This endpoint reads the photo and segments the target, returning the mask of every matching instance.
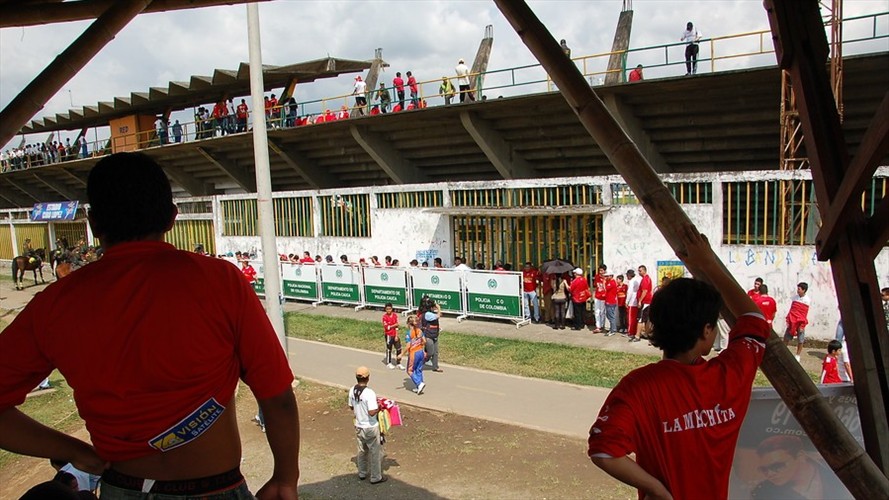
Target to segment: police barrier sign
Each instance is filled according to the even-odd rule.
[[[283,264],[282,271],[283,294],[286,298],[290,298],[300,300],[309,300],[314,301],[318,300],[318,289],[317,266],[313,264],[304,265],[293,263],[291,264]]]
[[[394,268],[374,268],[368,267],[363,269],[364,276],[365,303],[374,306],[382,306],[389,302],[396,308],[408,308],[407,283],[406,270]]]
[[[473,271],[465,274],[465,280],[467,291],[467,311],[469,315],[514,319],[523,319],[521,304],[521,273],[512,273]]]
[[[752,393],[750,407],[742,425],[735,452],[730,481],[729,497],[735,499],[772,499],[783,498],[806,499],[849,499],[853,498],[816,450],[810,439],[773,388],[755,388]],[[857,441],[864,444],[853,385],[849,384],[818,385],[823,398]]]
[[[329,302],[352,303],[361,303],[360,290],[359,288],[361,276],[360,270],[350,266],[334,265],[321,265],[321,300]]]
[[[454,270],[442,269],[420,269],[412,269],[411,276],[413,283],[413,302],[415,306],[419,305],[422,297],[426,295],[433,299],[440,307],[442,311],[463,314],[460,280],[460,273]]]

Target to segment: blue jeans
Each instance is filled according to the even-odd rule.
[[[529,299],[533,308],[533,320],[539,322],[540,318],[539,303],[539,299],[536,291],[531,292],[523,292],[523,301],[524,319],[532,319],[532,315],[531,317],[528,304]]]
[[[139,491],[121,488],[102,482],[100,489],[101,494],[100,499],[105,500],[179,500],[195,497],[194,496],[144,493]],[[200,498],[210,500],[255,500],[255,498],[250,492],[245,482],[229,490],[209,495],[199,495]]]
[[[425,358],[425,354],[423,350],[417,351],[414,355],[412,370],[410,377],[416,386],[419,386],[424,380],[423,373],[422,371],[424,366]]]
[[[618,330],[615,318],[616,318],[615,312],[616,314],[617,304],[605,304],[605,310],[606,316],[608,321],[611,333],[614,333]]]

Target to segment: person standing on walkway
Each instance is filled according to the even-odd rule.
[[[251,496],[239,468],[242,459],[235,393],[240,379],[247,383],[265,414],[275,470],[271,478],[257,493],[258,498],[296,498],[299,475],[299,413],[291,385],[293,376],[281,344],[257,296],[235,267],[224,261],[178,250],[163,240],[178,216],[170,183],[160,164],[142,153],[117,153],[101,159],[91,170],[87,182],[90,227],[105,249],[103,258],[52,284],[34,298],[0,336],[0,448],[17,453],[66,461],[85,472],[102,475],[102,498],[131,498],[145,493],[171,499],[204,496],[212,491],[234,499]],[[46,427],[16,409],[35,385],[57,367],[73,390],[76,405],[90,435],[91,444]],[[87,303],[68,299],[73,296],[91,298]]]
[[[393,80],[393,83],[399,104],[399,111],[404,109],[405,94],[404,87],[405,83],[400,72],[396,72],[396,76]]]
[[[357,368],[355,375],[357,383],[350,391],[348,404],[354,415],[354,422],[356,431],[357,449],[356,461],[359,480],[363,480],[370,476],[371,485],[384,482],[388,479],[382,475],[382,449],[379,423],[378,418],[379,409],[375,392],[368,387],[370,372],[367,367],[362,366]]]
[[[697,70],[697,61],[699,50],[699,42],[702,36],[700,32],[694,28],[693,23],[689,21],[680,39],[682,42],[686,43],[685,58],[687,71],[686,76],[696,74]]]
[[[605,278],[605,312],[609,327],[605,335],[608,336],[612,336],[616,334],[618,330],[618,326],[616,321],[616,317],[618,301],[618,285],[612,272],[607,272]]]
[[[400,370],[405,370],[401,363],[402,355],[402,348],[398,334],[398,314],[394,312],[391,302],[384,305],[384,313],[382,317],[382,322],[384,329],[384,337],[386,344],[386,353],[387,367],[394,370],[396,363]],[[396,362],[394,365],[393,362],[392,354],[393,348],[396,352]]]
[[[523,290],[522,298],[524,319],[530,320],[535,324],[540,323],[540,313],[539,300],[537,292],[538,285],[542,281],[540,271],[533,267],[531,261],[524,263],[522,272]],[[532,307],[533,309],[533,317],[532,314]]]
[[[458,84],[461,104],[468,99],[471,101],[475,101],[475,97],[471,91],[470,76],[470,70],[466,65],[462,58],[458,60],[458,64],[455,69],[458,80]]]
[[[595,328],[592,333],[601,333],[605,332],[605,321],[606,317],[605,302],[606,293],[605,282],[605,278],[607,271],[607,266],[601,263],[598,268],[593,280],[594,305],[593,312],[594,310]]]
[[[569,285],[567,275],[555,275],[557,283],[552,292],[552,297],[551,302],[553,310],[553,329],[565,329],[565,320],[566,306],[568,299],[568,294]]]
[[[622,482],[639,489],[639,498],[727,498],[731,468],[739,433],[749,406],[753,379],[765,353],[765,342],[771,331],[757,308],[723,268],[706,239],[692,224],[682,227],[681,237],[686,253],[678,255],[689,267],[704,271],[713,284],[685,277],[675,280],[656,295],[651,306],[652,344],[663,351],[663,360],[637,369],[626,375],[610,393],[590,430],[588,441],[588,455],[595,465]],[[731,339],[726,353],[706,360],[716,338],[716,326],[723,301],[740,315],[730,334]],[[628,456],[635,453],[635,461]]]
[[[648,333],[649,313],[653,292],[653,285],[645,265],[640,265],[638,268],[640,279],[637,298],[639,311],[639,325],[635,336],[630,339],[631,342],[638,342],[642,339],[648,339]]]
[[[573,320],[574,324],[573,330],[578,331],[585,327],[585,319],[586,303],[592,296],[590,289],[589,284],[584,276],[582,268],[577,268],[572,272],[575,276],[569,287],[570,295],[571,295]]]
[[[408,362],[407,373],[416,386],[412,391],[422,395],[425,386],[423,374],[423,368],[425,361],[425,352],[426,340],[421,330],[417,325],[417,320],[416,316],[410,316],[407,320],[407,325],[408,329],[406,337],[406,341],[408,352]]]
[[[389,112],[390,107],[391,97],[388,90],[386,89],[385,84],[381,82],[379,88],[376,93],[376,97],[380,104],[380,111],[385,114]]]
[[[359,114],[361,115],[365,115],[365,109],[367,105],[366,92],[366,84],[360,76],[356,76],[352,94],[355,96],[355,105]]]
[[[419,321],[420,327],[426,339],[425,347],[427,361],[431,363],[434,372],[442,372],[439,365],[440,306],[428,297],[424,297],[421,301],[421,305],[419,313]]]
[[[416,79],[413,75],[411,71],[407,71],[406,76],[408,77],[407,82],[410,92],[411,101],[410,101],[414,108],[412,109],[418,109],[420,105],[419,98],[419,94],[418,85]]]

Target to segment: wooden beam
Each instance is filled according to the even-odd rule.
[[[534,167],[519,154],[514,149],[510,143],[503,138],[501,134],[488,123],[474,112],[463,110],[459,116],[464,128],[470,135],[501,176],[505,179],[513,179],[532,178],[536,175]]]
[[[55,181],[49,179],[34,172],[33,177],[54,191],[58,193],[70,201],[85,199],[85,193],[79,193]]]
[[[374,160],[381,169],[397,184],[410,184],[428,182],[431,181],[426,174],[421,172],[386,140],[379,135],[368,130],[351,124],[350,131],[355,140]]]
[[[818,259],[822,261],[828,260],[834,253],[839,239],[845,226],[849,223],[853,212],[861,210],[858,199],[881,162],[889,153],[889,102],[889,92],[887,90],[881,103],[873,117],[854,157],[843,177],[842,183],[828,210],[821,210],[822,224],[815,241]]]
[[[313,161],[305,155],[293,147],[288,147],[275,138],[268,137],[269,148],[292,168],[315,189],[320,189],[333,188],[342,184],[336,177],[326,170],[321,168]]]
[[[256,193],[256,177],[252,175],[246,169],[240,166],[235,162],[220,154],[212,152],[202,147],[194,148],[211,163],[220,169],[239,185],[243,190],[249,193]]]
[[[80,0],[76,1],[24,5],[14,5],[19,2],[8,2],[8,6],[0,6],[0,28],[37,25],[93,19],[99,16],[113,4],[116,0]],[[264,1],[269,0],[154,0],[151,6],[145,9],[144,13],[150,13],[186,9]]]
[[[867,221],[867,228],[868,238],[870,245],[870,256],[875,259],[880,252],[886,245],[889,240],[889,197],[884,197],[875,209],[873,214]]]
[[[803,426],[827,462],[856,498],[870,498],[889,491],[889,426],[886,419],[889,400],[889,338],[876,332],[886,330],[885,317],[877,299],[880,293],[873,260],[870,256],[864,214],[859,210],[851,212],[838,239],[838,251],[831,257],[831,267],[844,328],[856,334],[847,336],[847,344],[855,377],[855,389],[865,447],[873,463],[864,463],[855,458],[857,446],[837,446],[838,437],[845,441],[848,437],[845,427],[826,429],[823,422],[806,422]],[[815,193],[820,207],[837,207],[834,202],[850,162],[829,76],[825,66],[829,52],[818,0],[765,0],[779,66],[790,74],[797,103],[806,152],[810,163]],[[799,403],[785,399],[795,416],[803,423],[791,405]]]

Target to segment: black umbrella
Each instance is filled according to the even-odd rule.
[[[540,269],[543,274],[560,274],[572,271],[576,268],[571,262],[560,259],[554,259],[552,260],[546,261],[542,264]]]

